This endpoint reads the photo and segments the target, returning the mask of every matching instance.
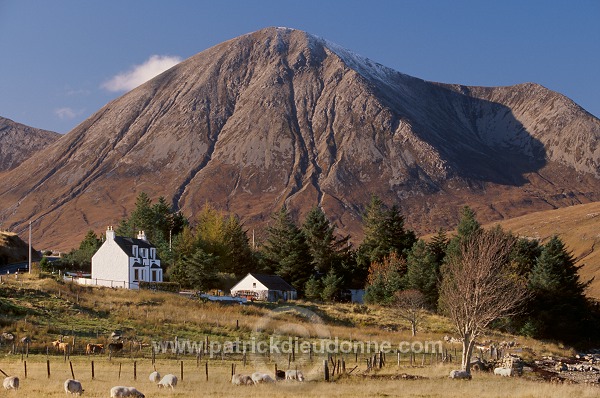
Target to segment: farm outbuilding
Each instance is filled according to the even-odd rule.
[[[253,273],[249,273],[233,287],[231,289],[231,295],[235,297],[240,297],[245,298],[251,301],[264,301],[293,300],[297,298],[297,290],[279,276]]]

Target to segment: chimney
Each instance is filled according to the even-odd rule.
[[[107,228],[106,235],[106,241],[111,241],[115,239],[115,233],[112,226],[108,226]]]
[[[142,241],[147,241],[146,236],[144,231],[139,231],[137,237],[137,239],[144,240]]]

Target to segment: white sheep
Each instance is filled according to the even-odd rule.
[[[512,377],[513,375],[513,369],[511,368],[507,368],[499,367],[494,369],[494,373],[495,375],[499,375],[505,377]]]
[[[258,372],[256,372],[251,375],[252,382],[253,380],[254,384],[264,383],[272,383],[276,381],[269,375],[264,373]]]
[[[7,390],[12,390],[10,389],[18,390],[19,386],[19,378],[15,376],[9,376],[11,377],[6,377],[3,382],[3,387]]]
[[[452,370],[449,375],[449,378],[454,379],[458,379],[471,380],[471,374],[467,372],[464,370]]]
[[[116,386],[111,388],[110,393],[110,398],[121,398],[128,397],[141,398],[145,398],[145,395],[133,387]]]
[[[304,381],[304,377],[302,372],[297,370],[286,370],[285,373],[285,379],[288,380],[296,380],[302,382]]]
[[[161,388],[171,387],[173,390],[177,383],[177,378],[175,375],[171,374],[167,374],[162,378],[158,384],[158,387]]]
[[[161,376],[159,372],[155,371],[149,375],[149,380],[154,383],[158,383],[161,379]]]
[[[232,377],[232,384],[237,385],[253,385],[254,383],[251,377],[247,375],[239,374],[234,374]]]
[[[84,391],[81,384],[78,380],[71,379],[67,379],[64,383],[64,387],[66,394],[68,394],[81,395]]]

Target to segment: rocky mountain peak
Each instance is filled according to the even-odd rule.
[[[44,158],[27,162],[6,174],[0,193],[0,226],[19,229],[29,218],[38,220],[38,238],[49,246],[70,247],[90,228],[101,229],[120,220],[132,209],[137,194],[143,190],[152,197],[164,196],[191,218],[208,201],[240,216],[248,228],[261,229],[269,219],[269,214],[285,203],[299,219],[314,205],[320,205],[343,232],[361,238],[360,215],[371,194],[377,194],[386,202],[400,204],[410,226],[421,232],[455,225],[459,208],[466,204],[475,207],[481,222],[598,199],[600,121],[562,96],[533,83],[507,87],[473,87],[428,82],[387,68],[306,32],[285,28],[268,28],[221,43],[186,60],[116,100],[112,101],[47,149]]]

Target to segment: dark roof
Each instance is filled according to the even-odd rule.
[[[296,289],[285,281],[279,276],[275,275],[271,275],[250,273],[249,275],[253,276],[255,278],[264,285],[270,290],[287,291],[295,291]]]
[[[133,257],[132,246],[136,245],[140,248],[145,248],[149,249],[155,247],[147,241],[141,239],[125,237],[115,236],[114,240],[128,256]]]

